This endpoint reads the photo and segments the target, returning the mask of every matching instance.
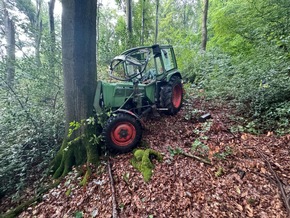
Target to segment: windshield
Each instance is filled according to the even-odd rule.
[[[148,62],[150,58],[150,49],[148,48],[143,48],[141,49],[137,49],[130,52],[129,53],[120,55],[114,58],[110,65],[110,76],[115,79],[123,81],[130,81],[134,78],[138,78],[138,79],[142,78],[142,74],[145,70]]]

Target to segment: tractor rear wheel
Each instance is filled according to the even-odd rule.
[[[181,80],[178,76],[173,76],[168,83],[168,84],[162,87],[161,86],[160,98],[161,106],[168,109],[169,110],[165,111],[165,114],[171,115],[175,115],[176,114],[180,111],[182,104],[183,96],[183,92]]]
[[[120,113],[119,113],[110,117],[107,121],[103,129],[102,135],[106,146],[110,151],[121,153],[129,152],[131,150],[140,142],[142,135],[142,128],[140,123],[137,119],[132,116],[128,114]]]

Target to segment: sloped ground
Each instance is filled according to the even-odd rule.
[[[230,128],[235,124],[229,119],[232,110],[222,105],[214,107],[194,99],[176,116],[163,116],[159,119],[151,119],[146,121],[147,126],[143,138],[146,146],[161,152],[164,156],[164,162],[154,162],[156,166],[152,177],[148,184],[144,182],[142,176],[130,163],[132,153],[115,156],[110,158],[113,176],[118,216],[123,217],[248,217],[287,217],[286,210],[277,184],[261,154],[263,153],[283,183],[286,191],[290,192],[290,136],[278,137],[270,133],[258,136],[237,132],[231,133]],[[112,194],[109,176],[106,164],[104,160],[102,166],[94,170],[89,182],[84,188],[78,185],[81,179],[75,171],[68,175],[64,181],[56,188],[51,190],[43,197],[43,201],[36,205],[28,208],[20,217],[112,217]],[[184,152],[192,153],[192,145],[200,145],[195,151],[196,155],[206,154],[212,162],[211,166],[192,158],[181,155],[174,155],[167,147],[174,149],[180,147]],[[211,113],[213,119],[208,120],[204,123],[198,123],[188,112],[189,108],[195,108]]]

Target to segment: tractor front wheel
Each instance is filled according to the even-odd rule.
[[[107,121],[103,129],[102,135],[107,148],[111,151],[121,153],[129,152],[131,150],[140,142],[142,135],[142,128],[140,122],[135,118],[131,115],[122,113],[118,113],[110,117]]]
[[[173,76],[168,83],[168,84],[162,87],[161,86],[160,98],[161,106],[168,109],[165,113],[166,114],[170,115],[174,115],[178,113],[181,108],[182,104],[183,96],[183,92],[181,80],[178,76]]]

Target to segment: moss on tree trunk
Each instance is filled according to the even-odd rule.
[[[53,178],[59,178],[64,176],[71,170],[72,166],[76,165],[77,166],[86,163],[88,167],[91,164],[97,165],[99,162],[99,152],[100,150],[97,144],[93,143],[91,139],[96,132],[95,128],[90,128],[84,125],[85,129],[82,130],[86,133],[81,134],[82,131],[78,131],[78,133],[74,134],[74,139],[70,141],[66,138],[63,142],[61,147],[52,163]],[[76,135],[81,135],[77,137]]]

